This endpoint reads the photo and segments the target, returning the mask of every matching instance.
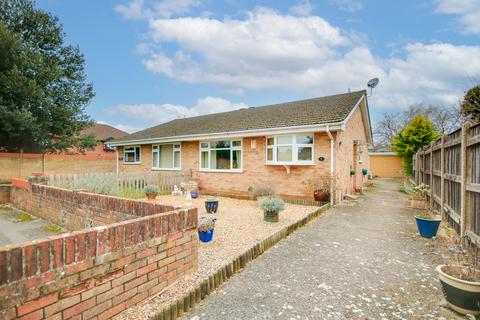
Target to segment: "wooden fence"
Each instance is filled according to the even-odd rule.
[[[462,236],[466,235],[476,242],[480,242],[480,123],[474,124],[467,123],[457,130],[433,142],[429,145],[418,151],[413,160],[415,181],[419,183],[423,183],[430,186],[430,192],[428,199],[433,209],[439,214]]]
[[[116,174],[112,172],[108,173],[92,173],[70,174],[55,174],[49,175],[49,185],[54,186],[73,189],[81,188],[85,181],[89,179],[97,181],[100,183],[105,182],[113,184],[121,191],[120,194],[131,196],[138,196],[143,195],[143,188],[149,184],[154,184],[159,186],[161,193],[169,192],[173,191],[175,185],[179,186],[180,183],[191,178],[191,172],[169,171],[155,171],[153,172],[124,172]]]

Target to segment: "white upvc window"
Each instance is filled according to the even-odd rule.
[[[124,149],[124,163],[127,164],[140,164],[140,146],[125,146]]]
[[[200,171],[236,172],[242,172],[242,140],[215,140],[211,141],[200,141]]]
[[[174,143],[172,144],[168,144],[152,145],[152,169],[161,170],[181,170],[181,143]]]
[[[266,163],[274,165],[276,164],[283,165],[314,165],[314,134],[296,134],[294,135],[283,135],[271,136],[266,138]]]

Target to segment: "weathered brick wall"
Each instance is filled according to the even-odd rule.
[[[160,213],[108,225],[50,237],[28,243],[0,248],[0,315],[0,319],[107,319],[159,292],[179,278],[197,268],[198,249],[197,244],[197,209],[182,209],[165,213]]]
[[[0,184],[0,204],[5,204],[10,202],[10,191],[12,186],[9,184]]]
[[[145,216],[174,210],[174,207],[151,202],[115,197],[79,191],[63,189],[54,187],[35,184],[30,185],[27,181],[19,179],[12,179],[13,186],[11,191],[10,200],[15,207],[30,212],[35,215],[51,221],[63,226],[69,230],[79,230],[87,227],[98,226],[133,218],[140,216]]]

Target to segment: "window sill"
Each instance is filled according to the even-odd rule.
[[[292,162],[285,163],[281,163],[277,162],[278,163],[272,163],[266,162],[265,165],[272,166],[313,166],[316,164],[312,162],[305,163],[297,162],[292,163]]]
[[[152,167],[151,170],[154,171],[181,171],[181,168],[158,168]]]
[[[123,162],[123,164],[128,165],[138,165],[142,163],[140,162]]]
[[[241,169],[223,169],[225,170],[219,169],[199,169],[199,172],[209,172],[226,173],[243,173],[243,170]]]

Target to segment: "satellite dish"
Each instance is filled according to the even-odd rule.
[[[376,87],[378,85],[379,81],[379,79],[378,78],[374,78],[370,80],[367,83],[368,88],[370,88],[370,94],[369,96],[373,95],[372,94],[372,89]]]

